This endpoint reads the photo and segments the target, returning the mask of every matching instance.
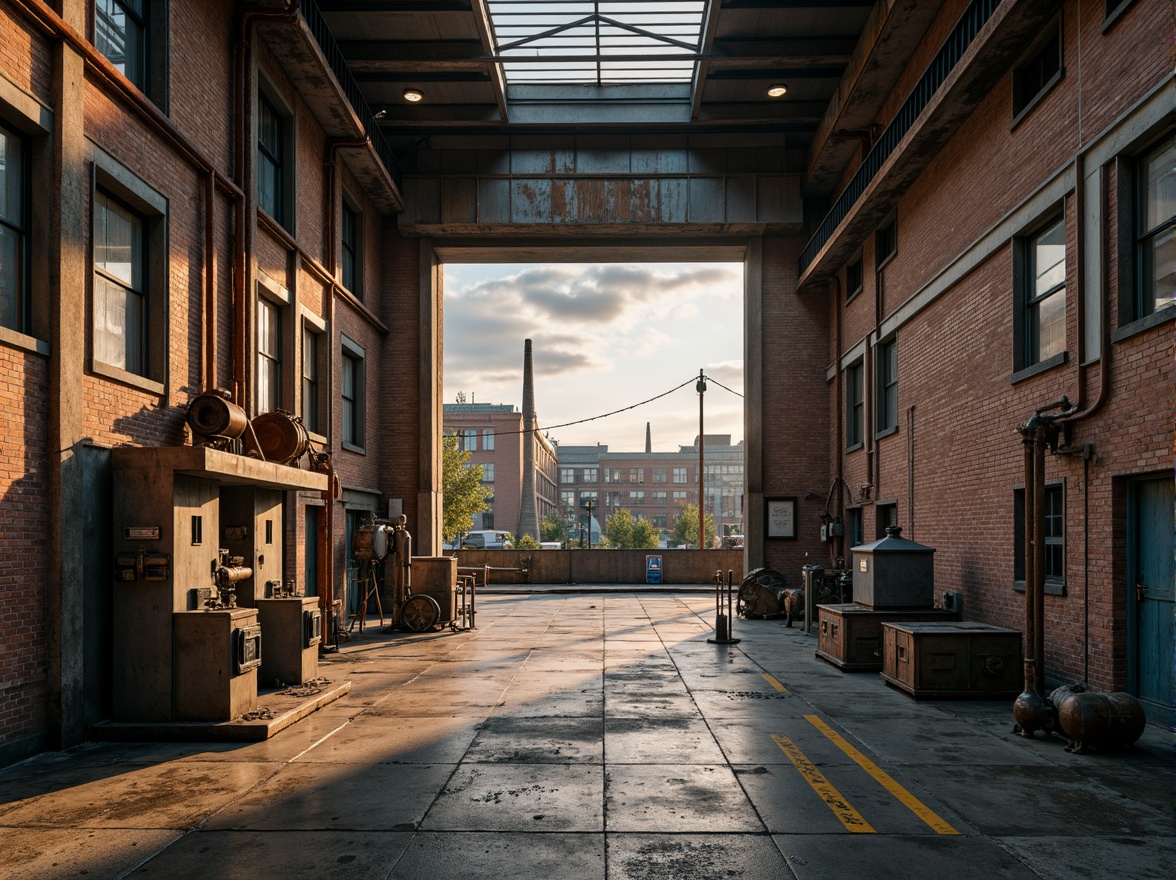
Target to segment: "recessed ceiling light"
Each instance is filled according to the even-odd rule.
[[[774,97],[780,97],[786,94],[787,90],[787,85],[780,83],[778,84],[774,84],[769,87],[768,92],[769,96]]]
[[[407,102],[416,103],[423,101],[424,96],[421,90],[414,88],[408,88],[403,91],[403,97]]]

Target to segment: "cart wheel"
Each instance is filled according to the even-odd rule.
[[[440,608],[438,602],[431,596],[420,594],[410,598],[405,602],[402,612],[402,620],[405,627],[413,632],[421,633],[432,629],[440,619]]]

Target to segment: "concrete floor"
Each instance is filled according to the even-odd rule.
[[[1058,738],[1012,736],[1009,702],[915,702],[869,673],[845,674],[813,657],[815,639],[775,621],[734,621],[737,646],[708,645],[714,621],[710,594],[627,593],[481,596],[477,632],[386,636],[375,625],[323,662],[324,676],[353,681],[351,694],[265,742],[253,744],[93,744],[0,770],[0,877],[321,878],[801,878],[1170,878],[1176,874],[1173,856],[1173,737],[1151,726],[1133,753],[1071,756]]]

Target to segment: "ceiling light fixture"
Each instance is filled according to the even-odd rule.
[[[768,95],[772,97],[781,97],[787,93],[787,86],[782,83],[771,85],[768,90]]]
[[[421,90],[414,88],[408,88],[403,91],[403,99],[411,103],[418,103],[422,101],[424,97],[423,93]]]
[[[377,120],[380,120],[386,117],[387,113],[387,109],[380,109],[374,113],[373,118]]]

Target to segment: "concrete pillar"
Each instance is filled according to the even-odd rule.
[[[416,552],[424,556],[441,556],[442,530],[442,453],[440,439],[443,426],[442,399],[443,390],[442,349],[443,318],[442,305],[443,279],[442,266],[434,250],[431,239],[423,239],[420,243],[419,377],[419,465],[416,533],[414,537]]]
[[[763,325],[762,278],[763,268],[762,239],[753,237],[748,244],[744,270],[744,466],[745,477],[744,518],[744,573],[765,563],[763,500],[763,346],[762,329]]]
[[[85,196],[87,186],[84,114],[85,76],[83,58],[61,40],[53,43],[51,57],[52,99],[54,113],[49,274],[50,280],[49,340],[52,349],[49,364],[49,459],[48,463],[49,509],[46,592],[48,653],[47,730],[50,748],[63,748],[80,742],[84,735],[83,569],[84,543],[76,537],[84,516],[82,442],[84,438],[82,381],[85,349],[86,231]],[[63,0],[60,15],[80,33],[85,33],[87,3],[82,0]]]

